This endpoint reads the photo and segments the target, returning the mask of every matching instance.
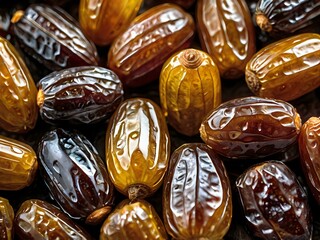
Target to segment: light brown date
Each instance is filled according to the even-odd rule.
[[[13,232],[13,225],[14,215],[14,211],[8,199],[0,197],[0,239],[3,240],[12,240],[14,235]]]

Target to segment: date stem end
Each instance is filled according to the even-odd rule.
[[[141,199],[147,197],[149,195],[150,191],[149,187],[145,186],[147,185],[139,184],[135,184],[137,185],[133,185],[128,188],[128,197],[132,202],[132,200]]]
[[[110,206],[106,206],[101,208],[100,208],[91,213],[86,219],[85,223],[89,225],[97,225],[101,223],[105,220],[107,215],[109,214],[112,209]]]

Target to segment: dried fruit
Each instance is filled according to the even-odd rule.
[[[264,239],[303,239],[307,240],[311,239],[312,231],[311,214],[306,193],[303,188],[299,183],[295,174],[284,164],[280,162],[271,161],[256,165],[245,171],[237,180],[236,184],[239,192],[246,221],[248,227],[255,238]]]
[[[129,196],[129,199],[143,198],[155,192],[161,186],[164,175],[167,169],[170,153],[170,141],[169,134],[164,116],[162,114],[160,107],[150,100],[142,98],[132,98],[122,102],[110,120],[106,134],[106,161],[111,180],[117,189],[123,194]]]
[[[51,73],[42,79],[38,84],[39,89],[37,98],[41,116],[44,121],[51,123],[58,123],[67,122],[75,124],[87,124],[94,123],[108,119],[123,99],[123,91],[122,84],[118,77],[110,70],[101,67],[91,66],[83,66],[81,67],[70,68]]]
[[[193,49],[185,49],[171,56],[164,64],[160,76],[160,83],[159,88],[161,105],[164,115],[168,117],[168,122],[179,132],[186,135],[191,136],[199,133],[199,128],[203,119],[209,111],[218,106],[221,102],[221,86],[219,72],[217,67],[209,55],[199,50]]]
[[[14,212],[12,207],[7,199],[0,197],[0,239],[5,240],[9,240],[13,239],[13,228]]]
[[[104,220],[106,215],[110,212],[114,199],[114,189],[109,177],[105,166],[102,160],[93,146],[84,136],[76,132],[69,132],[59,128],[44,135],[39,144],[38,154],[41,165],[42,175],[47,186],[53,197],[64,211],[71,217],[75,219],[85,219],[87,224],[97,224]]]
[[[170,159],[170,165],[164,180],[163,197],[163,209],[164,221],[167,232],[175,239],[222,239],[227,232],[231,223],[232,213],[232,209],[231,188],[226,170],[222,162],[217,155],[206,144],[190,143],[181,146],[175,150]]]
[[[194,22],[192,16],[176,5],[172,4],[160,4],[148,10],[136,17],[129,27],[120,35],[116,38],[110,48],[108,56],[108,67],[116,73],[126,87],[136,87],[144,85],[154,80],[158,77],[164,62],[174,53],[179,50],[189,47],[193,38],[195,30]]]
[[[301,121],[300,116],[292,105],[286,102],[280,100],[255,97],[245,97],[231,100],[222,104],[211,112],[204,120],[201,125],[200,132],[201,138],[218,153],[226,157],[233,158],[261,158],[285,150],[294,143],[296,142],[301,126]]]

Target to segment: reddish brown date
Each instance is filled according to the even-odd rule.
[[[231,223],[232,213],[232,209],[231,188],[226,170],[222,162],[217,155],[206,144],[191,143],[185,144],[176,149],[172,155],[170,161],[170,165],[164,180],[163,197],[163,213],[165,226],[168,233],[175,239],[222,239],[227,232]]]
[[[122,84],[117,75],[110,70],[101,67],[89,66],[70,68],[51,73],[39,81],[38,86],[39,89],[37,99],[40,111],[41,118],[47,122],[52,123],[60,123],[67,122],[75,124],[87,124],[94,123],[105,120],[111,115],[123,99],[123,91]]]
[[[238,178],[236,183],[239,193],[247,225],[254,237],[261,239],[293,240],[291,239],[307,240],[311,239],[312,229],[311,218],[311,214],[306,193],[298,181],[295,175],[284,163],[271,161],[259,164],[252,167],[246,171]]]
[[[217,152],[222,155],[229,158],[261,158],[285,150],[294,143],[296,142],[301,126],[301,121],[300,116],[294,107],[289,103],[279,100],[256,97],[246,97],[231,100],[222,104],[211,112],[204,120],[201,125],[200,130],[201,138]]]
[[[87,224],[96,224],[101,222],[110,211],[114,200],[113,186],[110,180],[105,166],[102,160],[93,146],[83,135],[75,132],[69,132],[58,128],[44,135],[39,144],[38,152],[42,175],[47,186],[53,197],[64,211],[71,217],[75,219],[85,219]]]
[[[77,21],[61,8],[56,6],[50,6],[42,4],[30,5],[24,12],[18,11],[14,16],[12,20],[13,24],[13,30],[14,36],[22,50],[27,53],[51,70],[58,70],[64,68],[86,65],[98,65],[98,55],[95,45],[89,40],[85,36],[81,30]]]

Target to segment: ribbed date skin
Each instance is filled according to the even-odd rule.
[[[22,50],[30,55],[39,62],[51,70],[59,70],[64,68],[87,65],[98,65],[98,55],[95,45],[83,34],[77,21],[61,8],[57,6],[51,6],[43,4],[35,4],[29,6],[25,11],[23,15],[18,17],[14,20],[13,29],[14,36]]]
[[[66,122],[74,124],[90,124],[105,120],[110,117],[122,100],[124,95],[122,84],[117,75],[110,70],[105,68],[94,66],[83,66],[79,67],[70,68],[51,73],[38,82],[38,102],[41,118],[47,122],[52,123],[61,123]]]
[[[320,81],[319,77],[320,65],[318,64],[320,60],[320,34],[304,33],[280,40],[270,44],[263,48],[253,56],[251,60],[247,63],[246,70],[246,81],[248,86],[255,95],[262,97],[275,98],[287,101],[293,100],[315,89],[320,86]]]
[[[320,154],[319,143],[320,145],[320,119],[317,117],[311,117],[303,124],[300,132],[298,141],[299,145],[300,159],[300,163],[302,167],[303,172],[309,187],[314,197],[318,204],[320,204]]]
[[[100,231],[100,240],[114,240],[133,239],[137,239],[154,240],[152,239],[163,240],[168,239],[164,226],[160,218],[150,203],[142,200],[130,203],[128,200],[124,200],[118,205],[116,210],[112,214],[111,213],[103,224]]]
[[[93,239],[69,218],[55,206],[47,202],[40,200],[34,199],[30,199],[22,203],[19,209],[16,214],[14,221],[14,227],[15,233],[19,239],[37,240],[54,239],[67,239],[88,240]]]
[[[14,213],[13,209],[8,200],[8,199],[0,197],[0,239],[3,240],[12,240],[13,238],[13,227]]]
[[[167,169],[170,155],[170,139],[166,121],[159,106],[149,99],[139,98],[130,98],[123,102],[118,108],[110,120],[106,134],[106,161],[108,170],[112,181],[116,188],[124,195],[128,195],[130,199],[141,198],[145,197],[155,192],[161,185],[165,173]]]
[[[222,155],[229,158],[261,158],[285,150],[294,143],[296,142],[301,126],[301,121],[300,116],[294,107],[290,104],[280,100],[255,97],[245,97],[231,100],[222,104],[206,116],[201,125],[200,134],[202,139],[217,152]]]
[[[198,33],[202,49],[209,53],[218,67],[222,78],[227,79],[238,79],[244,75],[246,64],[254,54],[256,49],[255,38],[255,32],[253,23],[251,19],[251,15],[245,0],[232,1],[224,0],[199,0],[197,3],[197,9],[196,14],[198,29]]]
[[[294,0],[260,0],[257,4],[255,14],[255,19],[259,27],[264,31],[268,32],[273,35],[279,36],[295,32],[311,24],[315,18],[320,15],[320,0],[302,0],[298,1]]]
[[[31,185],[35,178],[36,173],[38,168],[38,163],[36,154],[32,148],[32,147],[24,143],[11,138],[0,136],[0,190],[19,190]]]
[[[156,79],[160,72],[163,64],[172,54],[182,49],[189,47],[192,41],[195,31],[195,25],[192,16],[176,5],[167,3],[158,5],[148,10],[136,17],[127,29],[115,39],[109,50],[107,66],[117,74],[126,87],[136,87],[144,85]]]
[[[36,103],[36,99],[37,89],[32,77],[22,58],[11,43],[5,39],[0,37],[0,104],[0,127],[6,131],[22,133],[26,132],[34,128],[38,117],[38,111]]]
[[[111,0],[81,0],[79,6],[79,22],[83,30],[86,34],[92,41],[98,45],[106,45],[111,44],[114,39],[129,26],[131,22],[136,16],[142,4],[143,0],[124,0],[118,1],[116,5],[115,2]]]
[[[284,164],[280,162],[268,161],[254,166],[248,169],[237,179],[236,184],[240,197],[247,225],[251,233],[256,238],[262,239],[291,240],[307,240],[311,239],[312,231],[311,214],[307,196],[303,188],[299,183],[295,174]]]
[[[75,219],[85,219],[87,224],[98,224],[110,210],[114,200],[114,189],[109,177],[105,166],[102,160],[93,146],[84,136],[76,132],[71,132],[58,128],[45,134],[39,144],[38,153],[42,176],[51,194],[63,210],[71,217]]]
[[[186,135],[191,136],[198,134],[201,123],[206,114],[221,103],[221,85],[219,71],[216,65],[210,56],[204,52],[196,49],[186,49],[172,55],[165,63],[160,74],[159,90],[161,106],[165,116],[167,116],[169,124],[174,127],[176,131]]]
[[[232,203],[231,188],[226,170],[222,162],[210,147],[202,143],[188,143],[181,146],[174,151],[171,157],[168,171],[164,180],[163,197],[163,210],[164,222],[167,232],[175,239],[222,239],[227,232],[231,223],[232,213]]]

